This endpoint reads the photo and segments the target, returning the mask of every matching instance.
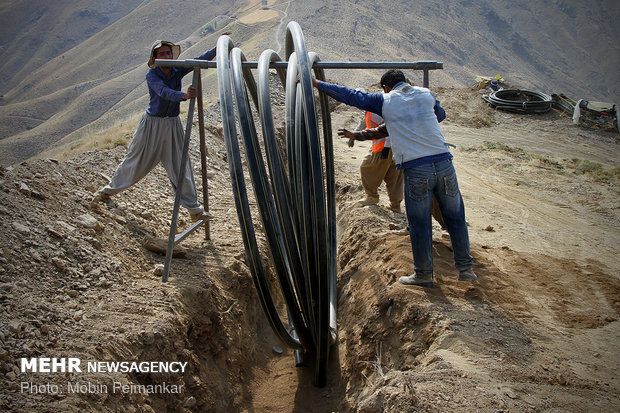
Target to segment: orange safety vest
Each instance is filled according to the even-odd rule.
[[[382,138],[378,139],[372,140],[372,148],[371,148],[373,153],[379,153],[384,149],[386,138]],[[367,111],[365,117],[366,129],[375,128],[380,125],[372,120],[372,112]]]

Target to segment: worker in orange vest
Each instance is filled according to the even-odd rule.
[[[397,169],[392,157],[391,145],[389,137],[372,140],[372,145],[370,149],[370,153],[365,157],[360,167],[363,188],[366,194],[366,198],[358,202],[360,206],[364,206],[369,205],[378,204],[379,200],[378,189],[382,182],[385,181],[390,203],[390,210],[397,212],[401,211],[400,205],[403,199],[403,172]],[[381,116],[366,110],[365,116],[358,125],[355,130],[361,130],[375,128],[384,122]],[[432,216],[440,225],[442,229],[445,229],[445,225],[435,197],[433,195],[432,202]],[[349,146],[353,146],[353,140],[349,140]]]
[[[397,170],[392,158],[391,145],[388,137],[377,139],[372,141],[370,152],[364,159],[360,167],[362,183],[366,196],[365,200],[360,201],[360,205],[367,205],[378,204],[379,200],[378,189],[382,182],[385,182],[390,202],[390,209],[396,212],[400,212],[403,198],[403,175],[402,171]],[[383,123],[383,118],[380,116],[371,112],[366,112],[364,117],[360,122],[356,130],[360,130],[374,128]]]

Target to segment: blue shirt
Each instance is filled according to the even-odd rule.
[[[194,69],[172,67],[171,77],[167,77],[159,67],[149,69],[146,75],[146,79],[149,91],[150,101],[146,113],[153,116],[164,117],[175,117],[179,115],[180,111],[180,103],[183,99],[182,84],[182,78]],[[214,58],[216,54],[215,49],[210,49],[195,59],[204,60],[210,60]]]
[[[337,100],[352,106],[378,114],[384,117],[383,110],[385,99],[384,93],[368,93],[320,81],[318,89]],[[453,158],[451,152],[447,152],[420,157],[397,164],[397,169],[404,169]],[[440,105],[439,101],[435,98],[435,104],[433,108],[438,122],[443,121],[446,116],[445,111]],[[401,85],[405,85],[403,81],[393,86],[393,89],[397,89]]]
[[[382,109],[384,100],[384,96],[383,93],[369,93],[357,90],[350,89],[345,87],[320,81],[318,89],[325,93],[329,96],[339,101],[352,106],[381,115],[383,117]],[[440,101],[437,99],[434,108],[438,122],[442,122],[446,117],[445,111],[440,105]],[[398,87],[402,82],[393,87]]]

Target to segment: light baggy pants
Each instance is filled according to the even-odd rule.
[[[363,187],[368,198],[379,200],[378,189],[382,182],[385,181],[388,195],[390,202],[392,208],[399,208],[403,197],[403,171],[397,170],[392,158],[392,153],[391,149],[387,158],[381,159],[381,153],[377,153],[371,152],[366,156],[360,166],[360,172]]]
[[[103,188],[104,193],[114,195],[128,188],[143,178],[160,162],[165,169],[174,190],[176,191],[184,141],[184,131],[179,117],[155,117],[145,113],[134,133],[132,141],[125,157],[118,166],[109,184]],[[203,212],[203,207],[198,203],[196,187],[190,162],[188,158],[185,170],[181,196],[181,204],[194,214]]]

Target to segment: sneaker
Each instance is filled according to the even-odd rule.
[[[466,270],[460,271],[459,275],[458,280],[463,281],[470,281],[474,282],[478,280],[477,276],[474,271],[471,268]]]
[[[91,202],[93,203],[100,202],[110,199],[110,195],[106,193],[101,189],[95,193]]]
[[[190,214],[192,222],[197,222],[201,220],[205,221],[214,219],[214,217],[211,213],[206,211],[201,211],[203,212],[195,213],[196,214],[190,213]]]
[[[426,287],[433,287],[434,284],[432,275],[423,277],[418,277],[415,273],[408,276],[403,276],[399,278],[399,283],[406,285],[412,285]]]

